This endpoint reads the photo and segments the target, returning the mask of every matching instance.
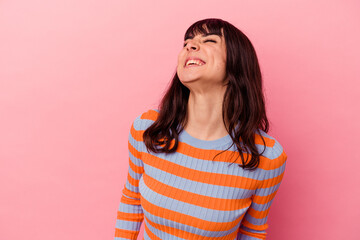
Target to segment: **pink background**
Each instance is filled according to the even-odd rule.
[[[253,43],[258,55],[264,78],[269,117],[272,124],[270,134],[279,140],[288,155],[287,168],[282,184],[270,210],[268,236],[269,240],[339,239],[358,240],[360,189],[360,167],[357,137],[360,133],[359,122],[360,70],[360,4],[358,0],[235,1],[141,1],[127,0],[97,1],[63,0],[55,1],[35,0],[31,1],[3,0],[0,4],[0,234],[1,240],[40,239],[114,239],[116,213],[127,174],[128,163],[127,140],[131,124],[137,115],[156,106],[175,71],[178,53],[182,47],[184,32],[192,23],[203,18],[216,17],[229,21],[245,33]]]

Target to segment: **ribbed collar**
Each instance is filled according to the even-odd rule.
[[[232,143],[232,140],[229,134],[221,138],[214,140],[203,140],[196,138],[192,136],[187,132],[186,132],[184,128],[181,133],[179,135],[179,141],[186,143],[194,147],[198,148],[207,149],[211,149],[218,148],[218,147]]]

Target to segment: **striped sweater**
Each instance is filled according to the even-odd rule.
[[[238,166],[241,160],[239,154],[235,163],[236,145],[224,152],[233,142],[229,135],[216,140],[207,141],[195,138],[190,135],[184,130],[179,134],[179,144],[175,153],[156,153],[148,152],[143,141],[142,134],[156,119],[158,115],[158,109],[152,109],[143,113],[135,119],[131,127],[128,141],[129,153],[129,165],[127,179],[123,189],[118,211],[115,229],[115,240],[137,239],[143,219],[145,223],[144,239],[157,239],[174,240],[189,239],[248,240],[265,239],[268,226],[267,221],[268,211],[283,178],[287,156],[277,140],[260,130],[265,140],[266,149],[261,158],[259,166],[255,171],[245,170]],[[255,135],[255,142],[257,147],[260,152],[265,148],[259,135]],[[223,152],[215,158],[214,157],[218,152]],[[244,153],[245,160],[247,155]]]

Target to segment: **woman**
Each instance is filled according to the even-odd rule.
[[[266,222],[270,206],[283,177],[287,157],[282,147],[276,139],[268,135],[269,124],[266,116],[261,74],[256,54],[252,44],[242,32],[231,24],[220,19],[204,19],[193,24],[185,33],[184,46],[178,56],[178,64],[176,73],[158,109],[152,109],[139,115],[132,124],[129,136],[129,171],[120,204],[117,217],[115,239],[136,239],[143,220],[145,219],[144,239],[265,239],[268,226]]]

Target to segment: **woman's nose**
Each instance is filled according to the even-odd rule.
[[[187,46],[187,50],[198,50],[198,48],[199,48],[197,43],[192,42],[188,42]]]

